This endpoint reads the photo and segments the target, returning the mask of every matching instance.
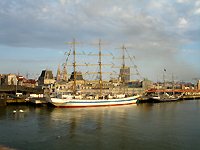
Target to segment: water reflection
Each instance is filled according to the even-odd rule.
[[[25,115],[25,114],[20,112],[17,112],[12,114],[13,115],[13,119],[16,120],[24,119]]]
[[[120,107],[79,108],[75,109],[66,109],[42,107],[32,107],[26,106],[22,107],[10,106],[0,109],[0,144],[12,147],[20,150],[27,149],[27,145],[29,145],[28,149],[36,150],[37,149],[77,149],[155,149],[153,150],[162,149],[198,149],[194,146],[199,144],[200,133],[198,132],[200,124],[198,117],[200,114],[200,103],[197,101],[185,101],[181,102],[153,104],[131,105]],[[15,110],[23,109],[24,113],[19,113],[13,114],[12,111]]]
[[[70,131],[69,129],[70,138],[73,138],[74,137],[77,125],[76,124],[76,118],[71,118],[70,123]]]
[[[24,119],[24,116],[25,118],[27,112],[29,112],[29,108],[26,106],[8,106],[6,107],[1,107],[0,112],[0,120],[3,119],[1,120],[6,119],[12,119],[18,121],[16,120]]]
[[[51,126],[53,128],[57,126],[57,125],[61,126],[62,125],[65,129],[65,131],[67,131],[64,136],[69,135],[70,138],[73,138],[78,135],[76,132],[80,132],[83,134],[96,134],[97,132],[101,132],[105,127],[106,126],[126,126],[126,122],[129,117],[130,113],[129,115],[128,110],[138,106],[134,105],[130,105],[132,106],[116,107],[109,107],[89,108],[84,108],[68,109],[64,109],[56,108],[51,110],[50,113],[50,118],[52,119],[47,120]],[[119,119],[116,118],[121,118]],[[111,123],[113,122],[114,124]],[[39,124],[42,125],[44,124]]]
[[[3,120],[5,118],[6,114],[6,107],[0,107],[0,120]]]

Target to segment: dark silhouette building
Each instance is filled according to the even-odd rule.
[[[119,76],[122,82],[126,82],[126,83],[130,81],[130,67],[125,67],[127,66],[120,68],[120,75]]]
[[[81,72],[76,72],[76,80],[84,80]],[[69,80],[72,81],[74,81],[74,72],[72,72],[72,73]]]
[[[41,85],[46,85],[51,84],[55,82],[55,78],[54,80],[53,74],[51,70],[43,70],[38,80],[38,84]]]

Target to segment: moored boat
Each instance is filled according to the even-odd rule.
[[[73,84],[72,88],[69,93],[59,93],[59,89],[57,94],[55,90],[54,96],[50,96],[50,99],[48,100],[53,106],[58,107],[67,107],[65,108],[74,107],[88,107],[109,106],[114,106],[123,105],[136,104],[138,96],[140,95],[134,95],[136,96],[131,95],[127,92],[126,94],[125,91],[125,87],[127,84],[125,85],[125,78],[128,74],[124,71],[125,69],[125,55],[124,57],[125,48],[123,45],[122,50],[123,48],[123,53],[122,57],[123,61],[122,67],[123,71],[121,78],[123,78],[121,82],[121,86],[123,86],[124,90],[119,91],[119,93],[112,92],[112,89],[109,89],[110,94],[103,93],[103,88],[102,69],[102,65],[106,64],[102,64],[101,41],[100,39],[99,42],[99,55],[98,53],[99,60],[97,65],[99,66],[99,71],[97,72],[99,76],[98,84],[98,88],[92,90],[99,90],[97,95],[96,92],[89,92],[95,95],[86,95],[89,93],[83,93],[78,91],[77,79],[77,75],[76,66],[77,66],[76,61],[76,54],[75,45],[76,43],[75,38],[72,43],[73,47],[73,79],[72,77]]]
[[[121,98],[103,99],[80,99],[64,98],[51,98],[50,103],[56,107],[64,107],[68,108],[73,107],[91,107],[108,106],[114,106],[123,105],[136,104],[138,96],[138,95],[134,96]]]
[[[170,96],[172,97],[169,96],[165,97],[167,96],[158,96],[150,98],[154,101],[152,102],[167,102],[176,101],[180,100],[181,96],[176,96],[178,97]]]
[[[164,91],[162,94],[161,92],[157,92],[157,96],[154,96],[150,98],[152,101],[153,102],[169,102],[181,100],[181,96],[182,98],[183,94],[175,94],[174,89],[174,77],[172,73],[172,94],[168,94],[166,91],[165,75],[166,69],[164,69],[163,76],[163,81],[164,79],[163,85]]]

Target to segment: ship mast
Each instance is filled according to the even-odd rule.
[[[125,77],[126,79],[125,65],[125,49],[126,49],[124,45],[122,45],[122,71],[123,69],[122,74],[122,82],[123,90],[123,94],[125,94],[125,79],[126,81]]]
[[[124,73],[125,67],[125,46],[123,44],[122,49],[122,70],[123,68],[122,77],[122,81],[124,84],[125,80],[125,71]]]
[[[175,90],[174,84],[175,84],[173,72],[172,75],[172,87],[173,95],[174,97],[175,93],[174,88]]]
[[[76,75],[77,77],[76,70],[76,47],[75,46],[76,42],[74,38],[72,43],[73,47],[73,57],[74,61],[73,64],[74,75],[74,79],[73,92],[75,95],[76,91]]]
[[[100,97],[102,97],[102,86],[103,88],[102,81],[102,60],[101,47],[101,41],[99,38],[99,78],[100,92]]]
[[[166,69],[164,69],[163,74],[163,84],[164,94],[166,94],[166,84],[165,75]]]

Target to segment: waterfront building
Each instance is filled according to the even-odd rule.
[[[53,74],[51,70],[43,70],[38,80],[38,84],[39,86],[48,85],[55,83],[55,78],[54,80]]]
[[[64,65],[63,70],[60,80],[56,80],[56,82],[52,84],[50,91],[51,92],[72,92],[73,88],[74,77],[74,73],[73,71],[68,82],[67,78],[67,73],[66,68]],[[76,83],[77,89],[83,89],[85,84],[85,80],[84,80],[81,72],[77,72],[76,75]],[[58,68],[57,75],[58,76],[59,74],[59,70]]]
[[[76,80],[84,80],[81,72],[76,72]],[[70,77],[69,81],[74,81],[74,73],[73,71]]]
[[[59,65],[57,70],[56,81],[60,81],[61,80],[61,76],[60,65]]]
[[[120,76],[121,81],[126,83],[130,81],[130,67],[124,66],[121,68],[120,69],[120,73],[119,78]]]
[[[17,79],[18,83],[16,84],[21,86],[35,88],[37,85],[38,87],[38,84],[36,80],[32,79],[27,79],[23,76],[19,76],[18,74]]]
[[[72,88],[72,86],[73,84],[66,81],[60,80],[62,81],[58,81],[53,84],[52,84],[51,88],[51,92],[68,92],[72,91],[73,86]]]
[[[85,84],[85,80],[83,79],[82,72],[76,72],[76,86],[77,90],[78,90],[82,89],[84,84]],[[74,76],[74,72],[72,72],[70,78],[69,79],[69,83],[72,84],[74,83],[74,78],[75,80]]]
[[[17,85],[25,87],[29,87],[33,88],[37,86],[38,85],[36,80],[32,79],[27,79],[23,76],[14,74],[1,74],[0,77],[0,85]]]
[[[14,74],[5,74],[1,75],[1,85],[17,85],[18,79],[17,81],[17,76]]]
[[[53,76],[53,74],[51,70],[42,70],[42,72],[39,78],[38,79],[38,86],[42,89],[44,90],[44,94],[49,94],[51,91],[53,85],[56,81],[56,80]]]
[[[67,71],[66,64],[64,64],[63,67],[62,76],[62,80],[67,81],[68,80]]]
[[[196,86],[192,83],[188,82],[183,82],[179,83],[181,84],[181,89],[194,89],[195,87]]]
[[[200,90],[200,80],[198,80],[197,87],[198,90]]]
[[[0,74],[0,85],[2,85],[2,82],[3,76],[4,75]]]
[[[149,89],[153,88],[153,82],[147,79],[144,79],[142,82],[142,87],[145,89]]]
[[[56,78],[56,82],[63,81],[61,80],[66,81],[68,80],[67,73],[66,65],[64,63],[63,68],[62,72],[60,69],[60,65],[58,66]]]
[[[115,87],[120,85],[120,83],[119,79],[113,78],[111,78],[109,82],[112,83],[113,86]]]
[[[38,86],[38,82],[36,80],[32,79],[27,79],[29,80],[25,80],[23,83],[23,86],[27,87],[36,88],[34,87]]]

